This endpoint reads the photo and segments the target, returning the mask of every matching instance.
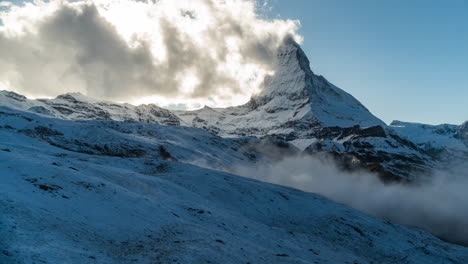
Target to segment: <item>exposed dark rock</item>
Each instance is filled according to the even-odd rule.
[[[24,96],[11,91],[3,91],[7,97],[8,97],[17,101],[18,101],[22,102],[27,100],[28,99]]]
[[[466,145],[468,146],[468,121],[466,121],[461,125],[459,126],[456,132],[456,136],[462,140],[465,144]]]
[[[159,150],[159,153],[164,160],[171,161],[177,161],[177,159],[176,159],[170,154],[165,147],[161,145],[158,150]]]
[[[42,106],[35,106],[28,109],[28,111],[34,112],[40,114],[49,115],[53,115],[53,113],[49,110]]]

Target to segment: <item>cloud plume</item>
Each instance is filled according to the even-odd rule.
[[[448,241],[468,246],[468,193],[466,189],[468,185],[468,167],[456,166],[449,170],[436,172],[432,175],[412,184],[384,184],[375,175],[364,172],[347,172],[340,170],[336,164],[330,159],[307,156],[291,156],[274,163],[263,163],[254,168],[244,167],[235,168],[234,173],[264,181],[292,187],[309,192],[317,193],[336,201],[378,217],[383,218],[402,225],[424,229]]]
[[[243,103],[258,89],[265,75],[272,72],[271,66],[276,49],[286,35],[292,35],[300,42],[297,32],[300,22],[291,20],[267,19],[259,13],[260,4],[253,0],[166,0],[154,1],[102,0],[87,0],[69,1],[61,0],[39,1],[18,6],[4,1],[0,10],[0,88],[11,90],[34,97],[45,96],[49,97],[68,92],[81,92],[90,96],[110,100],[145,103],[155,102],[163,106],[173,103],[178,103],[190,108],[200,107],[206,104],[213,106],[224,106]]]

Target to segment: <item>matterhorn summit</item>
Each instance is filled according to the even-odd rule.
[[[323,126],[334,126],[347,127],[358,125],[362,127],[366,127],[378,125],[385,125],[382,121],[373,115],[357,100],[351,95],[330,83],[322,76],[316,75],[311,71],[308,58],[300,47],[292,38],[289,37],[284,40],[283,45],[279,48],[277,56],[276,70],[273,76],[266,78],[263,90],[258,97],[253,99],[258,104],[263,104],[266,111],[277,109],[280,113],[282,108],[288,111],[294,110],[292,120],[306,119],[312,122],[316,122]]]
[[[379,125],[385,126],[384,122],[373,115],[358,101],[354,97],[327,81],[324,77],[316,75],[311,71],[308,58],[298,44],[291,37],[287,37],[279,48],[275,61],[274,74],[265,78],[261,92],[244,105],[222,109],[203,109],[190,112],[179,112],[179,117],[195,127],[202,127],[214,130],[225,136],[251,135],[258,136],[275,135],[287,138],[296,137],[309,132],[305,130],[317,127],[350,127],[354,126],[367,127]]]

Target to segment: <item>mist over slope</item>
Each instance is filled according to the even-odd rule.
[[[308,192],[320,194],[328,198],[372,215],[397,223],[426,230],[448,241],[468,246],[468,194],[466,190],[468,183],[468,168],[460,166],[442,171],[437,171],[430,175],[410,183],[398,183],[386,184],[381,181],[373,174],[362,170],[353,172],[342,170],[330,156],[290,156],[273,163],[260,163],[253,167],[238,167],[233,171],[237,174],[263,181],[292,187]]]
[[[105,121],[72,121],[46,118],[33,114],[2,108],[0,112],[0,173],[2,180],[0,187],[0,220],[2,224],[0,231],[1,263],[182,263],[367,263],[467,263],[468,249],[441,241],[429,233],[393,224],[367,215],[318,195],[187,164],[182,160],[193,160],[197,157],[211,161],[207,163],[225,167],[237,160],[247,166],[252,165],[252,155],[261,158],[262,153],[243,148],[243,143],[252,146],[252,141],[235,141],[221,138],[199,129],[127,122]]]

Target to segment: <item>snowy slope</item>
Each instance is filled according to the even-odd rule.
[[[200,151],[195,154],[216,162],[208,153],[216,153],[223,161],[232,155],[231,162],[244,154],[230,152],[227,142],[233,147],[241,146],[198,129],[111,121],[69,121],[46,118],[5,108],[0,110],[0,211],[0,263],[16,264],[31,263],[262,263],[415,263],[459,264],[468,263],[468,249],[444,242],[423,231],[410,229],[371,217],[317,195],[173,161],[159,151],[151,151],[152,146],[163,144],[171,156],[180,160],[190,159],[189,148]],[[84,145],[89,141],[98,144],[115,144],[109,150],[126,150],[140,144],[148,151],[142,155],[133,155],[140,152],[116,152]],[[79,145],[84,149],[72,149]]]
[[[260,154],[253,151],[252,147],[260,141],[252,138],[224,139],[201,129],[177,126],[167,126],[155,124],[101,120],[73,121],[49,118],[0,106],[0,127],[24,135],[34,138],[50,145],[73,151],[90,154],[112,156],[127,158],[156,158],[189,162],[203,161],[209,163],[211,167],[229,168],[231,166],[252,164],[256,158],[260,158]]]
[[[416,123],[405,122],[394,120],[390,125],[391,128],[396,131],[403,136],[407,138],[417,144],[423,147],[428,149],[433,148],[442,148],[446,147],[460,150],[464,150],[463,142],[456,137],[456,133],[459,127],[460,126],[447,124],[437,125],[431,125]]]
[[[25,111],[36,113],[47,116],[70,120],[105,120],[128,121],[136,121],[146,123],[156,123],[168,125],[180,125],[180,119],[175,116],[171,111],[158,107],[155,104],[135,106],[128,104],[122,104],[100,101],[90,98],[79,93],[70,93],[57,96],[55,99],[43,99],[31,100],[21,95],[8,91],[0,91],[0,106],[4,106]]]
[[[398,121],[394,121],[389,125],[393,130],[397,132],[400,136],[409,140],[438,158],[453,162],[453,158],[462,159],[466,159],[468,156],[468,145],[467,126],[467,122],[459,126],[447,124],[435,125],[431,125]]]

